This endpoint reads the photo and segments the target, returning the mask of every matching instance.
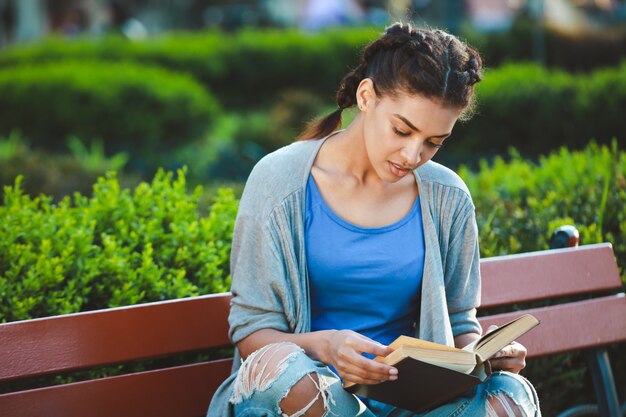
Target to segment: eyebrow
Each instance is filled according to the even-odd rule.
[[[407,119],[403,116],[399,114],[393,114],[393,115],[401,120],[409,127],[413,130],[419,133],[421,129],[419,129],[415,126]],[[448,133],[444,134],[431,137],[433,138],[444,138],[448,137],[452,133]]]

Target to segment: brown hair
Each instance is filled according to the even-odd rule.
[[[452,35],[437,29],[417,29],[408,24],[396,23],[386,29],[383,35],[365,48],[359,65],[343,77],[336,95],[337,109],[333,113],[311,122],[298,139],[305,140],[325,137],[340,126],[342,111],[356,105],[356,93],[358,86],[363,79],[368,78],[372,79],[377,96],[394,95],[400,92],[420,95],[427,98],[440,100],[445,105],[464,109],[459,120],[469,120],[474,107],[474,85],[482,79],[482,61],[478,52]]]

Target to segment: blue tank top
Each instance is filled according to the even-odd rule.
[[[332,329],[350,329],[386,345],[401,335],[413,335],[419,302],[424,263],[424,241],[419,196],[408,214],[399,221],[382,227],[366,228],[355,225],[337,216],[323,199],[311,173],[307,181],[306,202],[305,244],[311,294],[312,331]]]

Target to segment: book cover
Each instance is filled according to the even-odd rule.
[[[348,382],[344,384],[344,388],[357,395],[383,402],[416,412],[424,411],[445,403],[485,380],[487,376],[484,362],[507,345],[539,324],[538,320],[533,315],[524,315],[486,334],[462,349],[438,344],[406,336],[401,336],[389,345],[395,351],[386,357],[376,357],[375,360],[394,366],[398,369],[398,380],[371,385],[361,385]]]
[[[434,408],[460,395],[472,387],[481,383],[482,379],[478,376],[462,373],[407,357],[394,365],[398,368],[399,374],[397,381],[388,381],[380,384],[370,385],[354,385],[347,390],[360,396],[376,400],[415,412],[419,412]]]

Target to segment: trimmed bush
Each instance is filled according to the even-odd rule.
[[[135,63],[162,66],[172,71],[188,74],[215,93],[221,103],[252,123],[238,129],[245,143],[241,144],[236,136],[228,138],[232,144],[221,153],[228,160],[226,168],[219,166],[212,173],[228,172],[228,177],[244,177],[249,161],[237,163],[238,154],[251,154],[239,150],[251,142],[268,151],[294,138],[318,102],[330,105],[341,77],[355,64],[360,51],[366,43],[376,37],[381,28],[336,29],[312,35],[292,30],[248,30],[237,32],[172,33],[142,42],[129,42],[118,37],[72,41],[53,39],[32,45],[11,47],[0,52],[0,74],[10,72],[15,79],[19,71],[11,72],[15,65],[39,63],[41,78],[51,63],[66,60],[100,60],[138,68]],[[613,136],[623,141],[626,131],[620,112],[626,101],[626,64],[588,74],[575,75],[558,70],[550,70],[531,64],[511,64],[498,68],[493,65],[512,57],[519,59],[529,57],[525,37],[530,31],[520,23],[508,34],[482,36],[475,34],[468,35],[469,42],[485,46],[487,69],[485,81],[478,83],[479,113],[475,119],[456,128],[449,149],[437,157],[449,165],[505,153],[508,147],[513,145],[522,155],[535,156],[565,145],[573,149],[582,149],[593,136],[599,143],[608,143]],[[118,122],[103,122],[94,116],[82,117],[85,99],[73,92],[68,100],[57,94],[58,107],[70,109],[62,112],[47,105],[54,93],[31,92],[34,103],[24,104],[30,111],[15,115],[2,109],[7,126],[0,124],[0,134],[18,126],[29,139],[32,131],[40,137],[48,132],[57,137],[71,129],[85,141],[99,135],[105,139],[108,151],[129,150],[132,156],[131,165],[145,171],[142,162],[136,162],[138,153],[145,159],[150,150],[164,154],[148,140],[140,137],[158,137],[153,142],[183,144],[209,122],[216,116],[196,116],[182,106],[116,104],[123,118]],[[126,137],[124,147],[111,148],[110,142],[116,144],[123,140],[109,139],[112,129]],[[173,168],[179,165],[154,158],[149,165]],[[499,48],[505,48],[513,54],[489,58]],[[140,153],[130,148],[134,142],[147,142]],[[50,124],[30,123],[34,113]],[[184,122],[180,123],[163,126],[170,117]],[[297,106],[279,108],[286,101],[292,101]],[[261,119],[271,120],[266,128],[259,125]],[[66,138],[54,139],[45,143],[62,143]],[[128,114],[136,108],[141,117]],[[610,56],[616,60],[623,54],[617,53]],[[45,141],[34,138],[34,145]],[[196,83],[194,93],[201,94]],[[243,168],[229,169],[234,164]],[[10,123],[9,117],[20,124]],[[6,100],[2,94],[0,105]],[[289,128],[279,130],[286,123]]]
[[[186,72],[194,75],[197,80],[204,82],[215,79],[228,71],[223,61],[213,58],[226,53],[232,47],[227,36],[218,32],[206,32],[201,34],[181,32],[139,42],[135,41],[131,42],[119,36],[113,36],[97,39],[80,38],[69,42],[66,38],[51,37],[40,42],[27,45],[18,45],[7,48],[0,53],[0,68],[28,64],[43,64],[56,61],[74,60],[87,61],[128,62],[145,65],[162,67],[177,72]]]
[[[160,170],[150,185],[143,183],[133,190],[122,189],[114,174],[99,179],[90,198],[77,194],[71,200],[68,196],[56,205],[46,196],[32,198],[22,193],[19,178],[14,187],[5,187],[4,205],[0,206],[0,295],[1,320],[33,317],[67,311],[34,305],[60,302],[47,299],[62,296],[72,300],[69,309],[88,309],[223,290],[228,288],[228,252],[237,203],[232,190],[220,190],[214,198],[208,217],[201,217],[198,212],[202,191],[199,187],[191,194],[186,193],[185,171],[179,172],[177,180]],[[626,155],[614,141],[612,147],[591,144],[583,151],[569,151],[564,148],[534,162],[525,160],[512,150],[509,162],[497,157],[491,166],[483,161],[478,172],[462,166],[459,172],[473,193],[480,233],[481,257],[547,249],[549,233],[561,224],[574,224],[580,229],[582,244],[612,241],[621,268],[626,268]],[[35,297],[25,306],[18,304],[29,298]],[[45,297],[52,290],[57,296]]]
[[[17,175],[23,175],[25,178],[21,185],[24,191],[32,196],[44,193],[56,199],[78,192],[85,194],[90,193],[98,177],[103,175],[108,171],[119,171],[127,164],[128,154],[121,153],[108,157],[104,155],[103,144],[97,141],[87,146],[75,137],[69,139],[70,148],[69,152],[64,154],[46,152],[32,148],[15,132],[8,138],[0,138],[0,187],[13,184]],[[0,188],[0,200],[4,193]],[[125,180],[132,180],[125,175]]]
[[[562,146],[567,138],[568,144],[576,133],[571,124],[575,113],[576,98],[579,93],[578,86],[574,77],[568,73],[552,71],[533,64],[528,63],[507,65],[500,68],[486,71],[485,79],[477,85],[478,111],[475,117],[465,125],[460,125],[458,130],[454,135],[454,143],[450,143],[450,152],[461,155],[505,154],[509,147],[514,147],[522,153],[536,155]],[[588,122],[593,123],[593,117],[589,117]]]
[[[54,315],[225,291],[229,288],[229,256],[234,220],[238,204],[231,189],[219,189],[207,216],[200,216],[198,203],[203,191],[198,186],[193,193],[187,193],[184,171],[178,171],[178,177],[159,171],[150,184],[142,183],[133,190],[121,189],[114,173],[99,179],[90,198],[77,194],[54,205],[47,196],[32,198],[22,193],[19,177],[13,187],[5,187],[4,203],[0,209],[0,322],[5,322]]]
[[[592,142],[584,151],[570,151],[565,148],[542,157],[536,162],[525,160],[515,151],[511,149],[508,162],[498,156],[490,166],[483,159],[477,172],[464,167],[459,168],[459,173],[470,189],[476,206],[481,248],[481,256],[485,257],[530,251],[548,249],[549,234],[561,224],[572,224],[579,228],[582,245],[607,241],[612,242],[619,264],[623,271],[626,266],[626,152],[618,150],[617,142],[613,141],[611,146],[600,146]]]
[[[582,77],[578,78],[579,93],[576,105],[578,110],[576,119],[570,122],[577,127],[576,144],[580,148],[585,142],[582,137],[593,137],[604,142],[612,136],[616,136],[621,144],[626,144],[626,123],[624,123],[624,111],[626,107],[626,60],[618,67],[599,70],[591,73],[589,77]],[[571,123],[567,120],[562,120],[566,123]]]
[[[218,31],[194,32],[174,32],[140,42],[131,42],[119,37],[109,37],[98,40],[88,39],[75,40],[51,39],[35,44],[10,47],[0,52],[0,67],[63,60],[88,60],[127,61],[160,66],[178,72],[187,72],[216,94],[226,107],[254,107],[272,101],[277,91],[284,89],[303,89],[320,95],[324,99],[331,99],[342,77],[350,67],[356,65],[359,53],[366,44],[377,37],[383,27],[333,29],[310,35],[294,30],[247,29],[233,34]],[[626,56],[626,30],[618,29],[601,33],[568,34],[546,27],[546,55],[550,66],[574,70],[587,70],[616,64]],[[533,60],[532,49],[533,24],[529,19],[519,18],[509,32],[484,34],[466,29],[462,36],[479,49],[488,67],[495,67],[507,61]]]
[[[523,15],[518,15],[510,29],[503,32],[480,32],[468,25],[464,27],[461,34],[474,46],[479,50],[487,66],[492,67],[517,61],[527,61],[536,59],[534,48],[538,29],[543,42],[545,64],[551,67],[571,71],[588,71],[598,68],[616,65],[626,57],[626,28],[622,25],[594,29],[570,31],[547,25],[541,28],[537,28],[534,19]]]
[[[362,28],[347,30],[333,30],[314,35],[305,34],[295,30],[247,30],[231,34],[215,31],[200,33],[170,33],[156,39],[132,43],[116,37],[106,38],[100,41],[80,40],[70,42],[60,39],[52,39],[28,46],[9,48],[0,53],[0,68],[22,64],[43,63],[52,61],[77,60],[133,61],[144,64],[157,65],[171,70],[190,74],[218,96],[221,103],[230,107],[252,107],[271,102],[279,90],[292,88],[303,89],[332,98],[341,78],[356,61],[359,53],[365,44],[376,37],[380,29]]]
[[[609,143],[613,137],[621,141],[626,140],[626,126],[623,122],[622,112],[626,104],[626,62],[619,67],[597,71],[590,74],[574,75],[560,71],[546,69],[534,64],[510,64],[487,72],[483,81],[477,85],[478,113],[472,120],[457,127],[445,152],[438,158],[452,165],[469,160],[474,161],[486,156],[505,155],[509,147],[514,147],[523,155],[534,157],[565,146],[571,149],[583,149],[589,142],[589,138],[594,138],[600,143]]]
[[[217,116],[219,110],[216,101],[191,77],[159,69],[128,63],[78,62],[64,61],[38,65],[12,67],[0,70],[0,135],[7,135],[17,127],[33,145],[53,149],[64,149],[69,135],[75,135],[85,140],[102,139],[108,152],[128,151],[135,157],[141,158],[143,154],[162,151],[176,145],[184,143],[203,135]]]

